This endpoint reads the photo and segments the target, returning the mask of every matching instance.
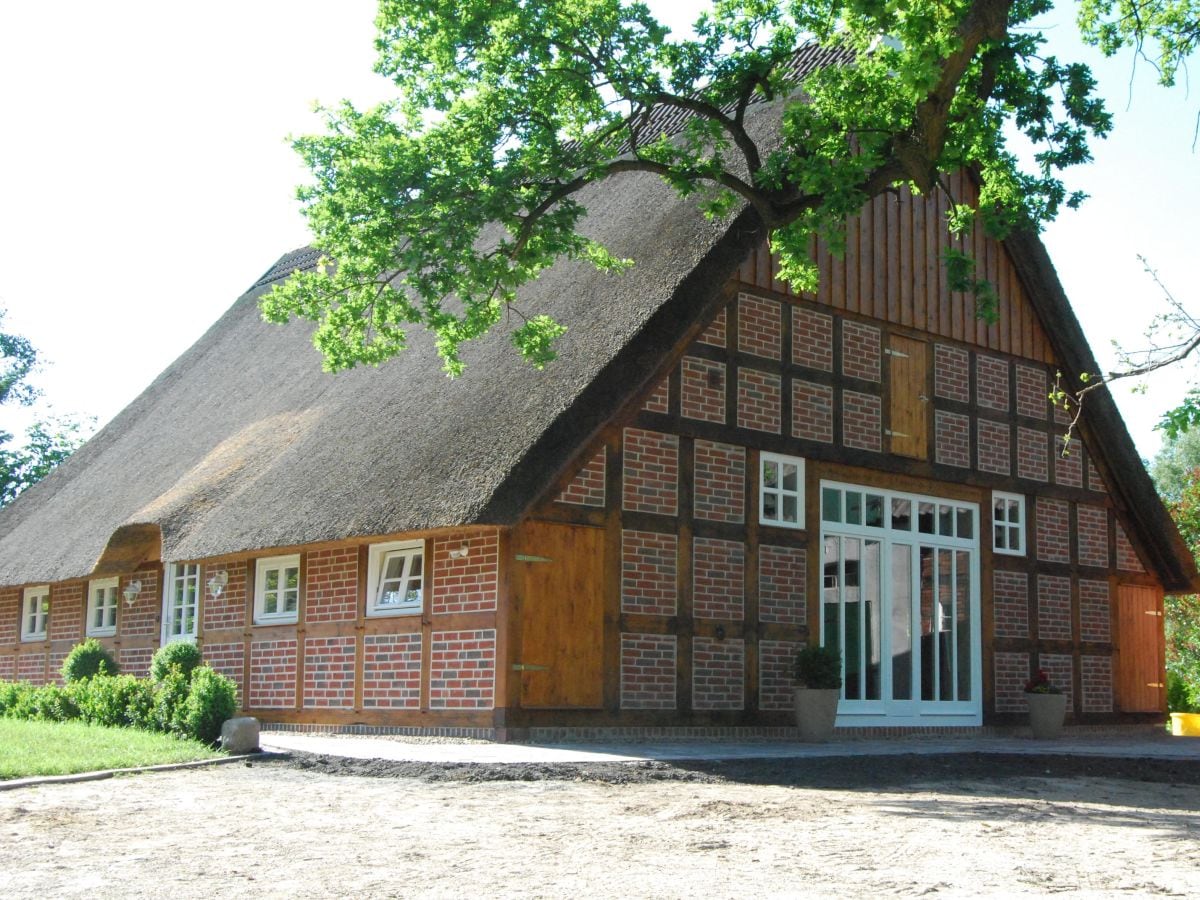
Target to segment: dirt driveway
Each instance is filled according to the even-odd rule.
[[[1200,788],[1159,770],[1160,783],[1061,772],[1059,767],[1026,759],[1006,765],[985,760],[938,763],[902,757],[895,759],[715,763],[684,769],[654,764],[494,770],[483,767],[381,769],[317,759],[228,766],[0,793],[0,896],[10,897],[413,897],[717,897],[1013,894],[1076,891],[1092,896],[1166,894],[1200,896]]]

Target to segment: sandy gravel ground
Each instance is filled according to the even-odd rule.
[[[0,792],[0,897],[18,897],[519,897],[710,897],[925,895],[953,896],[1069,892],[1091,896],[1200,895],[1200,786],[1046,771],[1024,759],[1016,773],[969,765],[840,760],[798,775],[795,763],[712,765],[684,770],[653,764],[515,772],[512,777],[460,767],[453,772],[377,771],[365,776],[322,760],[245,764]]]

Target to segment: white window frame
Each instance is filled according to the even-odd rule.
[[[300,554],[260,558],[255,562],[254,624],[292,624],[297,622],[302,593],[300,579]],[[270,571],[280,572],[277,591],[281,601],[283,597],[284,573],[291,568],[297,569],[296,610],[271,613],[266,612],[266,584],[267,576]]]
[[[998,554],[1016,556],[1026,556],[1027,516],[1027,508],[1025,495],[999,491],[993,491],[991,509],[991,541],[993,552]],[[1012,523],[1009,519],[996,519],[996,504],[998,500],[1006,500],[1005,507],[1007,517],[1008,503],[1015,501],[1019,512],[1020,522]],[[1011,535],[1015,526],[1017,535],[1017,547],[1008,546],[1006,539],[1005,546],[998,545],[996,530],[997,525],[1003,526],[1005,535]]]
[[[366,603],[366,615],[372,616],[419,615],[423,609],[429,575],[430,575],[424,540],[397,541],[371,545],[369,549]],[[421,556],[422,568],[420,593],[417,601],[401,604],[380,604],[379,597],[383,572],[388,561],[396,555],[406,556],[409,560],[405,567],[406,573],[411,571],[411,559]]]
[[[45,585],[24,588],[21,611],[21,642],[46,641],[50,609],[50,587]]]
[[[114,577],[89,581],[85,635],[91,637],[107,637],[114,636],[117,630],[119,578]],[[103,611],[105,621],[111,619],[111,624],[96,625],[95,620],[99,611]]]
[[[760,453],[759,466],[759,524],[785,528],[805,529],[805,458],[770,453],[765,451]],[[784,490],[781,483],[779,488],[773,488],[769,491],[776,496],[778,501],[776,507],[779,515],[775,518],[769,518],[766,513],[765,501],[768,490],[765,485],[765,472],[764,468],[766,463],[773,463],[777,466],[792,465],[797,466],[797,491]],[[797,521],[793,522],[783,519],[784,498],[789,496],[796,497]]]
[[[161,643],[165,644],[179,640],[196,641],[201,613],[201,599],[203,588],[200,577],[200,563],[171,563],[166,567],[163,590],[163,606]],[[177,581],[192,582],[193,586],[194,608],[192,619],[192,628],[190,632],[181,631],[177,633],[172,630],[172,622],[174,609],[184,605],[176,600],[175,589]]]

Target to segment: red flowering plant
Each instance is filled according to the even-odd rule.
[[[1029,679],[1025,684],[1024,689],[1024,693],[1045,694],[1061,694],[1062,690],[1050,682],[1048,675],[1044,670],[1039,669],[1033,678]]]

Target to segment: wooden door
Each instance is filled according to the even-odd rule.
[[[889,372],[890,409],[890,451],[894,454],[925,460],[928,454],[927,439],[927,346],[924,342],[897,335],[890,335],[887,352]]]
[[[520,659],[516,662],[521,679],[521,706],[527,708],[602,708],[603,699],[602,645],[603,607],[604,531],[597,528],[529,521],[519,529],[514,540],[513,589],[520,605]]]
[[[1118,633],[1117,700],[1123,712],[1159,712],[1165,709],[1163,614],[1163,595],[1161,590],[1154,587],[1131,585],[1121,585],[1118,590]]]

